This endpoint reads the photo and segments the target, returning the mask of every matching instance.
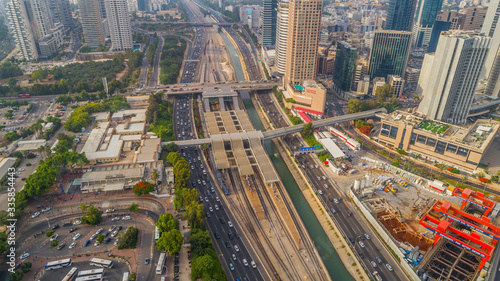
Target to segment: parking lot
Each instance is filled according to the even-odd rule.
[[[91,266],[88,261],[80,261],[78,262],[74,262],[71,266],[59,269],[52,270],[48,271],[45,271],[45,273],[40,280],[43,281],[49,281],[62,280],[65,276],[73,267],[77,267],[79,272],[85,270],[99,269],[100,267]],[[123,263],[117,262],[117,259],[112,259],[114,263],[113,267],[111,269],[105,268],[104,271],[103,280],[112,281],[121,281],[123,277],[123,272],[128,271],[128,267]],[[87,259],[90,260],[91,256]]]

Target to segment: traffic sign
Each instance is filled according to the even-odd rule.
[[[301,146],[300,151],[308,151],[315,150],[315,147],[302,147]]]
[[[318,144],[319,145],[315,145],[314,148],[315,150],[320,149],[321,149],[322,146]]]

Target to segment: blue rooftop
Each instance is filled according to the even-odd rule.
[[[302,86],[298,85],[297,85],[293,87],[297,90],[303,91],[304,89]]]

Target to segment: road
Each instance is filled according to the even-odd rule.
[[[336,213],[332,214],[339,227],[345,234],[347,239],[351,239],[355,242],[349,242],[351,247],[358,253],[362,253],[365,258],[360,259],[364,265],[368,272],[378,271],[383,280],[406,280],[405,276],[386,251],[377,239],[373,239],[367,240],[364,236],[366,232],[370,237],[375,237],[371,229],[361,224],[357,215],[353,215],[354,207],[350,204],[348,200],[340,200],[339,203],[334,203],[334,198],[346,198],[344,194],[338,194],[339,188],[333,180],[329,179],[327,174],[323,170],[322,165],[309,154],[295,156],[296,160],[301,167],[311,183],[314,189],[322,191],[323,195],[318,195],[326,204],[331,213],[334,208]],[[272,94],[259,96],[261,103],[264,107],[271,121],[276,128],[285,127],[289,126],[285,120],[280,108],[275,104]],[[303,145],[301,141],[295,136],[287,136],[282,139],[292,151],[300,149]],[[369,262],[376,261],[376,257],[380,257],[383,262],[379,264],[374,268]],[[391,272],[385,264],[388,263],[395,271]],[[360,246],[359,241],[363,241],[364,247]],[[329,188],[324,188],[326,183]],[[323,177],[327,178],[324,181]]]
[[[155,56],[153,68],[149,82],[149,87],[155,87],[159,85],[159,81],[160,67],[159,65],[161,57],[161,54],[163,46],[164,40],[162,36],[157,37],[160,39],[157,48]]]

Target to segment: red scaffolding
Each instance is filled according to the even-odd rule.
[[[493,209],[496,203],[493,201],[484,198],[484,193],[474,191],[468,188],[463,189],[463,190],[457,187],[453,192],[453,195],[461,199],[462,199],[461,210],[465,210],[464,209],[468,203],[472,204],[481,208],[485,210],[484,216],[488,216],[488,215]]]

